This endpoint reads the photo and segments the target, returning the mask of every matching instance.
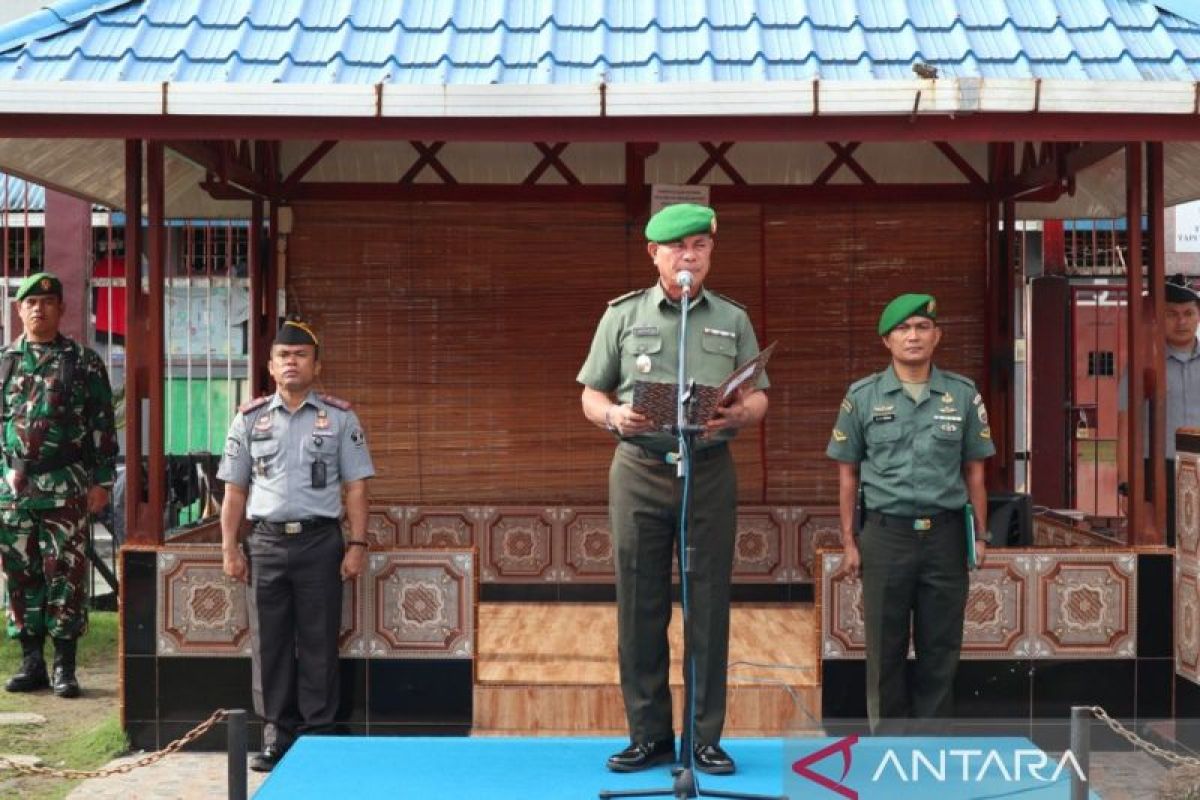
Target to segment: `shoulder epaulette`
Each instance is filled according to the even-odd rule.
[[[969,378],[960,374],[944,370],[942,370],[942,375],[949,379],[965,384],[973,390],[976,388],[974,382]]]
[[[850,385],[848,393],[852,393],[879,380],[880,376],[884,373],[880,372],[881,373],[875,373],[859,380]]]
[[[609,300],[608,303],[609,306],[614,306],[634,297],[638,296],[646,292],[647,288],[640,288],[642,289],[637,289]]]
[[[743,304],[721,293],[708,289],[707,291],[714,296],[743,310],[746,310],[746,306]]]
[[[246,402],[239,407],[239,413],[244,415],[258,408],[270,401],[271,395],[264,395]]]
[[[319,394],[318,396],[321,401],[344,411],[351,409],[351,403],[345,400],[329,394]]]

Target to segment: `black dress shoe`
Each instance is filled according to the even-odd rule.
[[[272,771],[274,767],[283,757],[287,749],[274,744],[265,746],[259,754],[252,757],[249,762],[250,769],[257,772],[268,772]]]
[[[634,772],[658,765],[671,763],[675,761],[675,747],[674,738],[648,743],[632,743],[625,749],[611,756],[606,763],[609,770],[616,772]]]
[[[694,751],[694,758],[695,768],[705,773],[714,775],[731,774],[735,772],[735,764],[732,758],[717,744],[697,746]]]

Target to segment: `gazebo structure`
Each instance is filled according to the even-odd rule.
[[[1014,242],[1017,219],[1128,216],[1130,398],[1150,400],[1152,463],[1162,464],[1162,222],[1164,205],[1200,196],[1200,23],[1138,0],[1008,3],[528,3],[66,0],[0,30],[0,168],[145,218],[126,232],[126,275],[141,275],[128,303],[127,398],[126,454],[146,454],[151,481],[130,470],[123,565],[122,712],[134,744],[156,747],[222,706],[249,704],[245,606],[238,587],[222,579],[212,523],[167,538],[163,520],[164,230],[167,217],[246,217],[250,222],[251,375],[255,393],[269,388],[262,361],[279,312],[298,309],[323,330],[324,387],[355,402],[376,454],[369,572],[349,592],[343,638],[345,721],[353,731],[465,730],[480,725],[475,682],[476,601],[611,598],[612,569],[602,479],[612,443],[580,418],[575,374],[605,300],[653,280],[639,231],[653,202],[667,196],[708,198],[721,215],[712,285],[747,303],[761,341],[779,340],[767,422],[736,442],[742,506],[735,573],[740,598],[818,604],[821,680],[804,702],[829,718],[862,714],[862,643],[853,585],[836,577],[836,472],[822,454],[845,385],[883,364],[873,321],[886,298],[917,286],[938,296],[946,332],[940,363],[975,379],[987,399],[998,456],[988,465],[991,490],[1013,490],[1015,405],[1029,402],[1035,442],[1066,437],[1061,329],[1067,296],[1054,280],[1034,288],[1031,397],[1014,397],[1012,372],[1021,278]],[[959,702],[968,714],[1061,715],[1072,702],[1100,703],[1116,716],[1159,717],[1200,711],[1195,456],[1180,466],[1181,550],[1164,549],[1164,474],[1130,476],[1134,498],[1153,481],[1154,502],[1132,506],[1125,545],[1097,548],[1086,532],[1041,528],[1042,548],[999,553],[975,576]],[[1050,445],[1031,466],[1031,493],[1066,465]],[[1190,637],[1171,639],[1180,614],[1191,615]],[[1135,424],[1126,446],[1140,458],[1142,430]]]

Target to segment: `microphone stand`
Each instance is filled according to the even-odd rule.
[[[676,466],[677,475],[683,482],[678,525],[678,553],[685,648],[685,715],[680,764],[672,768],[673,783],[670,789],[601,790],[599,798],[670,797],[680,800],[703,797],[732,798],[736,800],[788,800],[784,797],[702,789],[696,776],[695,763],[695,680],[696,656],[690,644],[690,618],[691,548],[688,542],[688,525],[691,518],[692,448],[696,435],[705,431],[704,425],[691,424],[689,418],[695,395],[695,380],[686,380],[687,326],[692,282],[690,273],[682,273],[677,280],[682,290],[678,350],[676,422],[674,428],[678,446]]]

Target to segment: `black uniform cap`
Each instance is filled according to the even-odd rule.
[[[1165,287],[1165,301],[1171,303],[1200,302],[1200,295],[1191,287],[1183,274],[1176,274],[1167,280]]]
[[[317,347],[319,343],[315,334],[307,324],[298,320],[288,319],[280,327],[272,344],[279,345],[310,345]]]

